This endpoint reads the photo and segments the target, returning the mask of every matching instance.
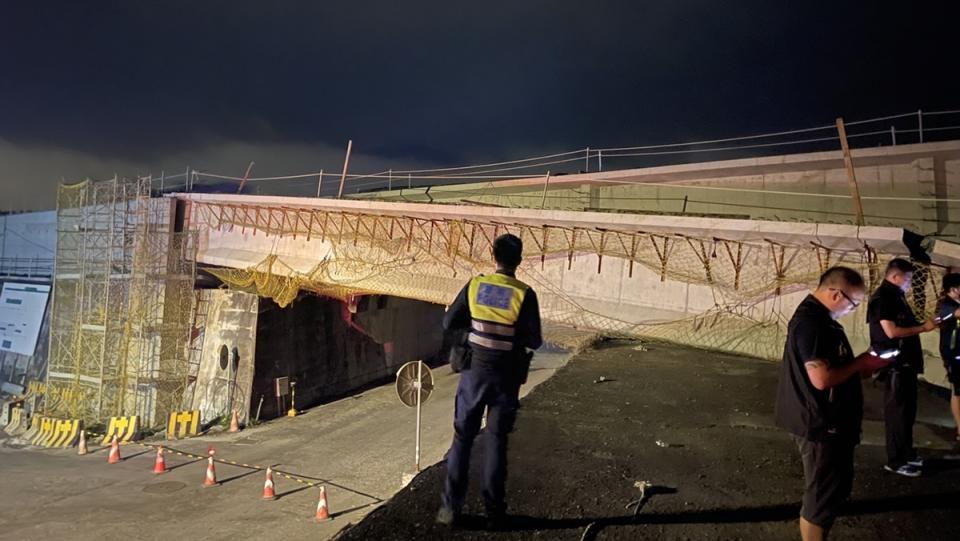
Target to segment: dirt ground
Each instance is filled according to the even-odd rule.
[[[623,540],[630,539],[798,539],[797,522],[803,475],[796,449],[787,434],[773,427],[772,415],[779,364],[674,346],[619,342],[580,355],[525,399],[509,448],[510,470],[507,489],[511,518],[504,532],[485,531],[478,483],[472,483],[462,526],[452,531],[434,524],[444,467],[442,462],[422,472],[412,484],[340,536],[340,540],[477,539]],[[869,380],[865,382],[867,401],[864,442],[858,449],[853,499],[837,522],[832,536],[838,539],[956,539],[960,520],[960,462],[943,459],[951,434],[946,398],[923,388],[916,437],[927,462],[923,478],[909,479],[884,472],[883,428],[878,419],[880,391]],[[650,481],[654,486],[637,517],[624,506],[640,496],[635,481]],[[472,479],[477,480],[482,448],[478,437]]]

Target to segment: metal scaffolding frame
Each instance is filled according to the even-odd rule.
[[[49,364],[44,410],[47,414],[80,418],[94,423],[115,415],[139,415],[145,427],[162,422],[168,412],[179,408],[187,378],[187,353],[194,302],[194,234],[173,232],[174,204],[170,199],[151,199],[150,177],[61,185],[58,196],[58,242],[55,264]]]

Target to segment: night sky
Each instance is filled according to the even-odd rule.
[[[227,2],[205,0],[188,2],[4,2],[0,23],[0,210],[54,207],[55,185],[62,179],[183,171],[187,167],[238,175],[255,159],[254,175],[290,174],[322,169],[339,172],[347,139],[354,139],[353,172],[500,161],[576,149],[689,141],[830,124],[837,115],[851,120],[911,111],[960,109],[960,2],[728,1],[400,1]]]

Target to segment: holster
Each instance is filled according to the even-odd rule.
[[[449,361],[451,368],[455,373],[459,373],[470,368],[472,359],[472,351],[468,341],[470,330],[459,330],[455,331],[449,352]]]
[[[533,351],[528,352],[524,350],[519,353],[519,357],[517,360],[517,379],[521,385],[526,383],[528,378],[530,367],[534,353]]]

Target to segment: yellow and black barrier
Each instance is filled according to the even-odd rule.
[[[38,431],[43,417],[39,415],[33,415],[30,420],[30,424],[28,429],[21,437],[21,439],[27,442],[31,442],[33,438],[34,438]]]
[[[38,417],[38,429],[35,435],[30,441],[31,444],[37,446],[42,446],[45,441],[51,438],[54,432],[55,424],[57,420],[49,417]]]
[[[77,445],[83,424],[81,420],[77,419],[71,419],[69,420],[56,420],[51,436],[42,443],[46,447],[52,447],[67,448]]]
[[[21,430],[25,421],[25,417],[22,407],[12,407],[9,414],[9,421],[3,431],[9,435],[13,435]]]
[[[4,427],[4,428],[10,424],[12,411],[13,407],[13,402],[0,404],[0,426]]]
[[[124,416],[122,417],[111,417],[107,426],[106,433],[101,443],[103,445],[109,445],[115,435],[120,442],[128,442],[138,438],[140,429],[139,422],[139,416]]]
[[[200,410],[190,410],[188,411],[175,411],[170,414],[167,429],[167,439],[181,439],[187,437],[193,437],[199,435],[200,421]]]

